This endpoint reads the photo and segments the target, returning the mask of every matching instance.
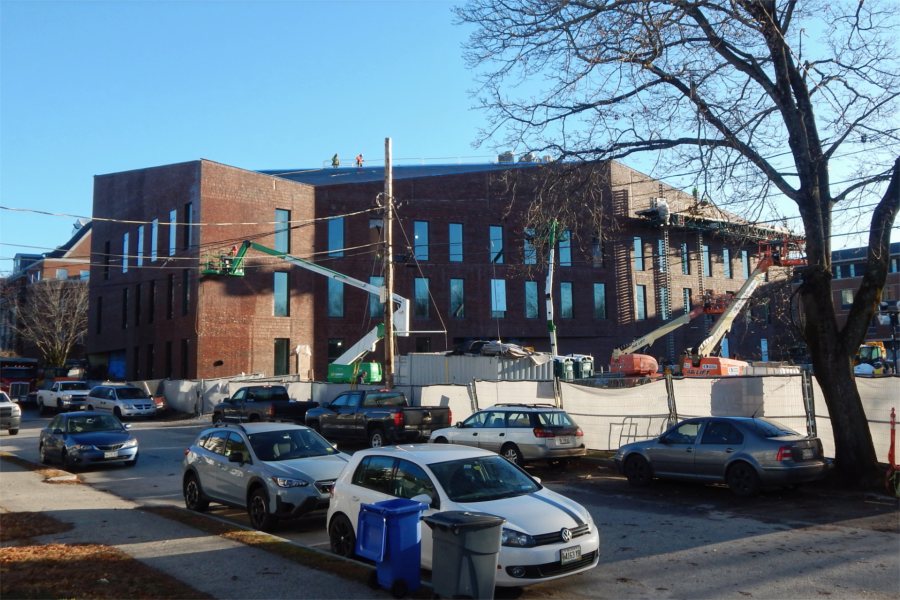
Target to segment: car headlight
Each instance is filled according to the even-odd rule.
[[[65,394],[61,396],[61,398],[63,401],[67,401],[67,402],[72,400],[72,395],[65,395]]]
[[[70,449],[73,451],[78,452],[82,452],[91,451],[93,448],[93,446],[89,444],[76,444]]]
[[[123,443],[122,448],[125,449],[134,447],[138,446],[138,442],[137,439],[130,439]]]
[[[303,480],[274,476],[273,475],[272,480],[278,487],[284,488],[305,487],[309,485],[309,482]]]
[[[535,541],[532,536],[518,531],[506,528],[502,528],[501,542],[503,546],[522,547],[531,547],[535,546]]]

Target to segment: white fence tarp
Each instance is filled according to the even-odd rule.
[[[463,420],[473,414],[473,402],[467,386],[457,385],[443,385],[439,386],[433,386],[423,387],[421,391],[421,406],[447,406],[451,409],[452,415],[452,424]]]
[[[555,404],[555,399],[552,381],[475,381],[476,402],[479,409],[501,403],[550,404]]]

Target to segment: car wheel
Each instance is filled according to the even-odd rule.
[[[625,461],[624,472],[627,479],[630,484],[637,487],[644,487],[650,484],[652,480],[652,470],[650,465],[646,459],[642,456],[636,454],[631,456]]]
[[[38,409],[40,415],[46,415],[48,411],[46,407],[40,398],[36,400]]]
[[[75,463],[73,459],[69,455],[67,451],[63,450],[62,456],[61,458],[61,462],[64,468],[71,471],[75,469]]]
[[[440,443],[444,444],[448,443],[448,439],[442,436],[441,437],[437,437],[434,441],[434,443]]]
[[[331,550],[336,554],[348,558],[353,558],[355,554],[356,537],[350,520],[342,513],[338,513],[333,517],[328,529]]]
[[[91,404],[87,405],[87,410],[89,411],[93,411],[94,409],[93,405],[89,405]]]
[[[726,481],[728,486],[737,496],[744,497],[752,496],[757,494],[759,490],[760,484],[759,478],[754,468],[750,465],[744,462],[738,462],[729,468],[726,475]]]
[[[44,444],[39,444],[39,459],[42,464],[49,464],[49,461]]]
[[[220,414],[214,413],[213,412],[212,420],[212,424],[216,426],[220,425],[222,421],[222,418]]]
[[[252,526],[261,531],[270,531],[277,524],[277,518],[272,515],[269,511],[268,500],[266,491],[262,488],[257,488],[251,493],[247,507],[248,515]]]
[[[9,429],[9,435],[14,435],[18,434],[19,430],[18,428],[13,428]]]
[[[133,467],[137,464],[138,460],[138,455],[136,454],[134,458],[131,460],[125,461],[125,466],[129,467]]]
[[[251,423],[254,423],[259,421],[260,419],[261,418],[257,415],[250,415],[249,419],[247,420]]]
[[[501,449],[500,454],[509,461],[520,466],[524,463],[523,457],[518,447],[514,444],[506,444]]]
[[[120,420],[122,419],[122,414],[121,409],[117,406],[113,408],[113,413],[116,418]]]
[[[62,400],[58,400],[57,402],[57,406],[56,408],[58,413],[64,412],[64,406]]]
[[[369,437],[369,446],[372,448],[379,448],[385,446],[385,439],[383,430],[377,428],[370,430]]]
[[[203,493],[200,483],[195,474],[190,474],[185,477],[183,488],[183,493],[185,501],[185,505],[187,509],[198,512],[203,512],[209,507],[209,501]]]

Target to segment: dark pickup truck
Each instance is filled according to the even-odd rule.
[[[311,408],[318,406],[318,402],[310,401],[295,401],[290,398],[286,387],[279,385],[256,385],[242,388],[235,392],[232,397],[225,400],[214,407],[212,419],[213,423],[228,421],[254,422],[259,421],[287,421],[304,424],[306,412]]]
[[[306,412],[306,424],[318,431],[329,440],[342,440],[354,442],[367,442],[372,448],[388,444],[425,442],[432,430],[450,426],[453,420],[450,407],[410,407],[404,393],[395,391],[379,391],[351,390],[338,395],[334,400]]]

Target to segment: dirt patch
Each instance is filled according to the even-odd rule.
[[[72,525],[58,520],[40,513],[32,512],[2,512],[0,516],[0,542],[9,542],[15,540],[26,541],[38,536],[64,532],[72,529]]]

